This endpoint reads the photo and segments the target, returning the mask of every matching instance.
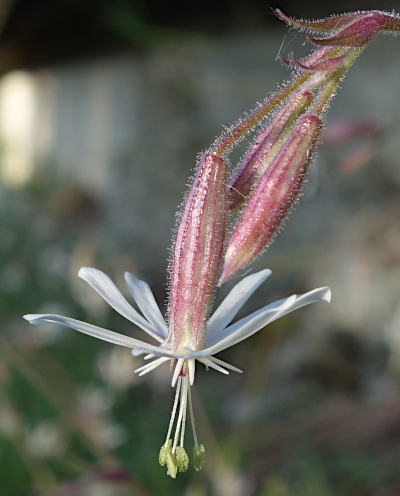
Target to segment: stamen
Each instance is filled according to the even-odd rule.
[[[191,393],[191,389],[189,386],[188,391],[188,393],[189,409],[191,421],[192,431],[195,444],[196,445],[198,445],[197,434],[195,426],[195,423],[193,409]]]
[[[172,411],[168,430],[165,444],[167,444],[171,434],[176,412],[179,396],[180,391],[181,387],[182,379],[183,378],[179,377],[176,389],[176,392]]]
[[[195,470],[199,471],[202,467],[204,462],[205,454],[205,448],[203,444],[198,445],[196,443],[193,449],[193,463]]]
[[[183,417],[181,430],[180,439],[180,445],[183,449],[184,443],[184,439],[186,424],[187,404],[187,400],[188,390],[190,389],[189,380],[187,376],[186,376],[184,380],[185,380],[185,394],[183,408]]]
[[[174,440],[172,449],[172,453],[174,453],[176,449],[181,428],[182,420],[185,407],[186,400],[187,394],[187,379],[182,380],[183,382],[181,390],[180,403],[179,413],[176,426]]]

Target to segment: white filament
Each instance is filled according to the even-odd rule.
[[[195,446],[198,445],[197,436],[195,425],[195,421],[193,411],[192,399],[191,394],[191,389],[189,386],[188,391],[189,409],[191,421],[193,437],[194,438]]]
[[[185,377],[186,378],[181,381],[183,382],[181,390],[180,400],[180,404],[179,413],[177,421],[175,433],[173,445],[172,449],[172,453],[174,453],[175,452],[179,436],[181,429],[182,421],[184,412],[186,409],[185,407],[187,399],[187,378]]]
[[[182,379],[183,378],[179,377],[176,389],[176,392],[172,411],[168,430],[165,444],[167,444],[171,434],[176,412],[181,386]]]

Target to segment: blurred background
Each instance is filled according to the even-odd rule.
[[[108,273],[124,292],[123,271],[128,270],[149,283],[162,306],[166,299],[166,273],[175,212],[182,199],[198,153],[208,147],[220,132],[291,76],[278,54],[305,53],[304,36],[279,23],[264,0],[182,3],[136,0],[2,0],[0,7],[0,457],[0,495],[95,496],[153,495],[222,496],[399,496],[400,490],[400,199],[399,108],[400,60],[399,39],[377,37],[351,70],[329,113],[329,124],[300,203],[267,253],[258,259],[252,270],[270,267],[274,274],[245,307],[246,313],[277,298],[329,284],[334,295],[331,305],[315,305],[281,319],[248,341],[225,352],[221,356],[246,371],[240,376],[198,371],[195,389],[198,430],[207,450],[205,467],[200,473],[190,470],[173,482],[158,464],[158,451],[165,435],[173,398],[167,365],[139,380],[132,372],[141,362],[126,351],[55,326],[31,327],[21,318],[24,313],[52,312],[68,315],[141,338],[141,333],[113,311],[76,276],[80,266],[93,265]],[[400,11],[398,1],[339,1],[326,3],[283,1],[277,5],[290,15],[315,18],[350,10],[376,8]],[[215,297],[218,303],[230,285]]]

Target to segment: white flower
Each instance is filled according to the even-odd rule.
[[[204,347],[200,349],[184,348],[182,353],[173,352],[171,346],[171,337],[166,323],[156,303],[148,284],[136,278],[129,273],[125,273],[126,284],[141,313],[132,307],[107,275],[95,268],[84,267],[79,270],[79,277],[88,283],[112,308],[151,336],[159,345],[152,344],[106,329],[68,317],[51,314],[32,314],[24,315],[25,319],[32,324],[37,325],[48,322],[62,325],[111,343],[130,348],[135,355],[145,354],[144,360],[154,359],[136,370],[139,375],[143,375],[153,370],[163,363],[173,359],[175,363],[171,384],[177,389],[166,441],[160,453],[160,463],[167,465],[169,475],[175,476],[178,469],[183,470],[187,464],[183,447],[187,406],[189,404],[196,449],[194,453],[195,468],[200,469],[204,455],[204,447],[198,444],[191,404],[190,387],[194,384],[196,360],[208,368],[212,368],[226,375],[230,371],[243,372],[238,368],[219,359],[215,355],[249,337],[265,327],[269,323],[297,309],[312,303],[323,301],[329,302],[331,295],[329,287],[318,288],[304,294],[281,299],[265,306],[232,324],[233,319],[252,294],[270,275],[271,271],[266,269],[243,278],[231,290],[209,319],[206,326]],[[179,401],[180,405],[174,439],[170,439]]]

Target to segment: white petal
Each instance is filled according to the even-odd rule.
[[[149,363],[147,363],[138,368],[134,370],[134,373],[138,373],[143,371],[149,368],[152,370],[160,364],[164,363],[164,362],[169,360],[169,358],[165,357],[160,357],[162,358],[158,358]]]
[[[268,268],[250,275],[244,278],[234,286],[210,318],[207,324],[206,333],[206,338],[207,342],[214,334],[227,326],[233,319],[237,313],[247,301],[257,288],[270,276],[271,272]]]
[[[165,357],[161,357],[146,365],[134,371],[135,373],[139,373],[139,376],[142,376],[152,371],[162,364],[163,363],[169,360],[169,358]]]
[[[154,357],[154,355],[152,354],[148,354],[143,357],[144,360],[148,360]]]
[[[330,302],[331,293],[329,288],[325,287],[315,289],[302,295],[293,295],[288,298],[273,303],[262,308],[228,327],[221,332],[218,340],[203,350],[190,353],[190,357],[196,358],[207,357],[215,354],[227,348],[232,346],[249,337],[263,328],[271,322],[295,310],[309,304],[322,301]]]
[[[199,361],[204,364],[207,368],[212,368],[226,375],[229,375],[229,372],[217,364],[209,358],[198,358],[198,362]]]
[[[161,342],[166,338],[160,331],[160,330],[151,325],[131,306],[108,276],[100,270],[89,267],[82,267],[79,271],[78,276],[90,285],[111,307],[123,316],[138,326],[158,341]]]
[[[25,320],[34,325],[39,325],[45,323],[56,323],[70,328],[99,339],[118,345],[134,349],[136,354],[138,355],[149,352],[157,356],[162,356],[172,358],[178,358],[180,355],[173,353],[166,349],[146,343],[140,340],[135,339],[128,336],[81,321],[63,316],[51,314],[28,314],[23,316]]]
[[[227,338],[233,333],[237,331],[237,329],[250,320],[256,315],[262,314],[271,319],[265,325],[270,322],[281,316],[281,312],[285,310],[288,306],[293,304],[296,300],[297,296],[296,295],[292,295],[289,297],[277,300],[274,302],[265,306],[249,315],[243,318],[231,325],[217,332],[215,332],[213,336],[208,339],[206,343],[208,347],[212,347],[223,340]]]
[[[167,337],[168,329],[164,319],[156,302],[149,286],[146,282],[138,279],[128,272],[125,272],[125,280],[128,288],[139,308],[150,323],[161,332],[164,337]]]
[[[179,358],[177,361],[174,371],[173,376],[171,382],[171,386],[174,387],[175,387],[177,381],[183,366],[184,360],[183,358]]]
[[[243,373],[243,370],[240,369],[228,363],[213,356],[212,356],[208,358],[210,360],[214,363],[215,363],[223,367],[238,373]]]
[[[188,370],[189,380],[190,385],[193,386],[195,377],[195,370],[196,360],[194,359],[189,359],[187,362],[188,366]]]

